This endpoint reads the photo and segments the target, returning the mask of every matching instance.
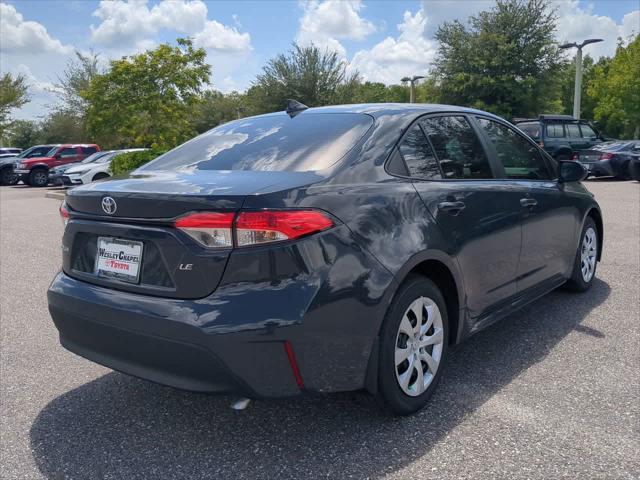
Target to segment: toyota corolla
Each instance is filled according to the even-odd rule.
[[[487,112],[450,106],[385,104],[311,108],[292,102],[288,110],[222,124],[161,156],[125,177],[69,190],[60,211],[65,225],[62,243],[63,265],[48,291],[49,308],[65,349],[121,372],[174,387],[201,392],[232,393],[251,398],[291,396],[305,392],[370,391],[384,408],[396,414],[411,414],[424,406],[442,377],[450,347],[560,286],[583,292],[592,285],[602,249],[602,214],[592,195],[580,183],[587,171],[577,162],[556,162],[514,126]]]

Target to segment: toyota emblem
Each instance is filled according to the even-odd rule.
[[[115,201],[112,197],[107,196],[103,198],[101,204],[103,211],[107,214],[112,215],[116,212],[117,208],[117,205]]]

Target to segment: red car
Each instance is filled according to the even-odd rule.
[[[54,146],[44,157],[22,159],[15,166],[14,171],[25,184],[37,187],[45,187],[48,183],[49,169],[70,163],[80,162],[88,156],[102,149],[96,144],[63,144]]]

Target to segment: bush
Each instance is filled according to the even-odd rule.
[[[110,170],[114,176],[125,174],[149,162],[165,152],[164,150],[151,150],[131,152],[118,155],[111,161]]]

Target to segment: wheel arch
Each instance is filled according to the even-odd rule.
[[[48,172],[50,169],[48,165],[41,163],[33,165],[32,165],[30,169],[29,170],[30,173],[35,170],[45,170]]]
[[[595,207],[591,207],[588,211],[583,222],[583,226],[587,217],[591,217],[595,223],[597,228],[598,244],[599,246],[597,256],[598,261],[602,260],[601,259],[603,247],[603,239],[604,235],[602,215],[599,209]]]

